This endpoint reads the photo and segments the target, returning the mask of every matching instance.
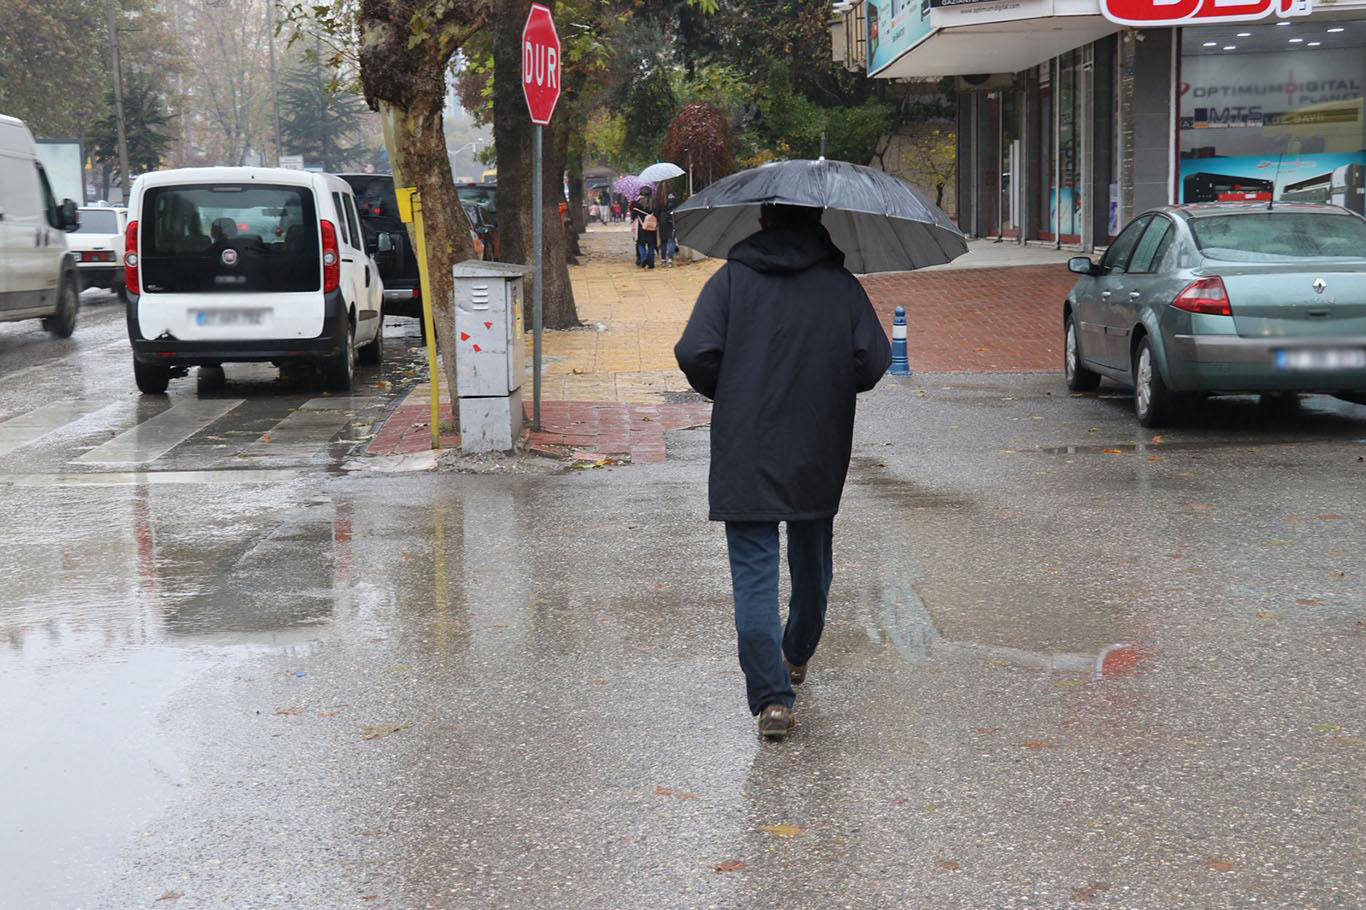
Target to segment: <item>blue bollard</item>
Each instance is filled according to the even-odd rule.
[[[906,376],[911,375],[908,358],[907,333],[907,323],[904,306],[896,306],[894,313],[891,348],[892,352],[891,363],[888,371],[889,375]]]

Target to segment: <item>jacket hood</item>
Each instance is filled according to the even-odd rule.
[[[788,228],[761,230],[732,246],[727,258],[741,263],[761,272],[772,273],[786,273],[803,271],[820,262],[830,260],[836,265],[843,265],[844,255],[833,243],[827,230],[822,225],[806,229],[792,229]]]

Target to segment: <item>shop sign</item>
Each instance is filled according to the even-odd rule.
[[[927,37],[931,31],[928,13],[923,0],[868,0],[865,5],[868,30],[868,75],[875,75],[902,57],[908,51]]]
[[[935,28],[950,28],[1007,21],[1049,17],[1055,14],[1053,0],[924,0],[927,14],[932,10],[931,25]]]
[[[1101,10],[1106,19],[1121,25],[1144,27],[1185,26],[1240,21],[1254,21],[1264,19],[1274,15],[1281,18],[1305,16],[1312,12],[1312,0],[1101,0]]]

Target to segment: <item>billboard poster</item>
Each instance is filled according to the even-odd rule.
[[[1331,153],[1306,155],[1191,158],[1181,160],[1179,193],[1183,203],[1230,201],[1285,201],[1323,203],[1341,205],[1360,214],[1366,214],[1366,150],[1350,153]]]
[[[865,3],[868,31],[868,74],[874,75],[894,62],[930,34],[928,4],[918,0],[869,0]]]

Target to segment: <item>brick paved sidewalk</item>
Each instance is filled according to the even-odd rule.
[[[531,450],[549,456],[591,461],[614,458],[639,463],[656,463],[666,460],[665,432],[710,424],[711,404],[638,404],[614,402],[542,401],[542,432],[528,432],[526,443]],[[366,449],[369,455],[396,455],[416,453],[430,449],[429,403],[403,404],[395,409]],[[442,433],[442,448],[459,447],[458,434]],[[528,423],[532,406],[526,404]]]
[[[864,286],[889,331],[894,308],[900,304],[907,309],[909,358],[913,371],[1042,371],[1060,369],[1062,354],[1062,303],[1076,279],[1062,266],[1050,264],[999,268],[981,268],[872,275],[863,279]]]
[[[634,265],[629,232],[617,227],[593,228],[584,236],[585,262],[570,269],[583,329],[546,332],[542,406],[545,431],[529,441],[545,453],[628,456],[634,461],[664,460],[664,430],[709,423],[710,405],[671,402],[667,399],[689,389],[671,353],[703,284],[722,265],[717,259],[681,264],[675,269],[640,270]],[[1061,356],[1061,303],[1074,281],[1063,265],[1049,264],[953,269],[873,275],[863,281],[889,332],[893,308],[903,304],[908,310],[911,366],[918,371],[1029,371],[1058,369]],[[394,412],[367,448],[370,454],[399,454],[425,450],[430,444],[427,383],[419,385]],[[523,393],[529,404],[532,386],[529,364]],[[458,445],[458,438],[447,433],[442,446]]]

